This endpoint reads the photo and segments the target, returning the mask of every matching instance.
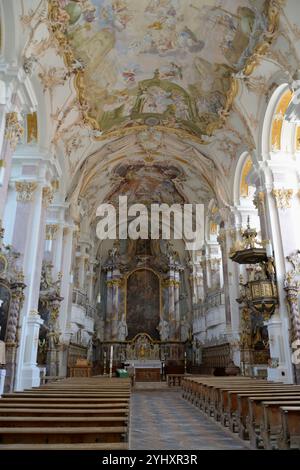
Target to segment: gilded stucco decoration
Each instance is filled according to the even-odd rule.
[[[17,194],[17,201],[22,202],[29,202],[33,200],[33,196],[36,189],[37,189],[38,185],[36,182],[32,181],[18,181],[15,183],[15,187]]]
[[[272,194],[275,200],[277,207],[281,209],[287,209],[291,207],[291,199],[293,195],[293,190],[291,189],[286,189],[282,188],[284,189],[274,189],[272,190]]]
[[[252,162],[251,157],[248,157],[244,165],[241,178],[240,187],[240,194],[242,197],[246,197],[249,196],[249,185],[247,179],[248,176],[253,166]]]
[[[23,136],[24,132],[24,129],[20,119],[17,112],[11,112],[6,114],[5,136],[5,137],[10,143],[12,150],[14,151],[18,143]]]
[[[143,125],[160,125],[165,128],[179,129],[197,137],[208,136],[223,125],[232,105],[237,92],[237,75],[249,76],[268,50],[277,31],[282,0],[252,1],[248,0],[226,2],[226,6],[215,0],[207,0],[184,2],[177,0],[49,0],[48,24],[70,73],[74,73],[77,92],[84,122],[106,134],[124,128]]]

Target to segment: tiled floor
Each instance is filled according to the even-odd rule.
[[[136,450],[140,449],[147,450],[205,450],[229,450],[238,449],[236,450],[248,449],[248,446],[239,439],[204,415],[197,409],[182,399],[179,392],[171,391],[137,391],[133,393],[131,407],[131,437],[130,448]]]

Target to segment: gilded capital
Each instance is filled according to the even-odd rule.
[[[47,207],[49,205],[53,202],[54,194],[53,188],[49,187],[44,187],[43,190],[42,197],[43,201],[43,205]]]
[[[24,181],[18,181],[15,183],[15,187],[17,192],[17,200],[21,202],[28,202],[32,201],[34,191],[35,191],[38,185],[36,182]]]
[[[291,207],[291,199],[293,195],[293,190],[291,189],[273,189],[271,193],[275,200],[277,207],[281,209],[286,209]]]
[[[24,133],[24,129],[20,122],[18,118],[18,114],[15,112],[11,112],[6,114],[6,118],[5,137],[10,143],[12,149],[14,150],[16,147],[19,141],[22,137]]]
[[[53,240],[56,232],[57,232],[59,226],[57,225],[59,224],[47,224],[46,227],[46,234],[45,236],[46,240]]]

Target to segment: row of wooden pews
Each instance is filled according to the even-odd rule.
[[[108,379],[101,377],[93,377],[91,378],[71,378],[41,386],[37,388],[3,395],[0,399],[0,450],[123,450],[128,448],[131,385],[129,379]]]
[[[252,448],[277,449],[283,449],[300,448],[300,385],[290,385],[245,377],[234,377],[190,376],[181,379],[182,397],[196,406],[234,432],[238,433],[241,438],[245,440],[249,439]]]

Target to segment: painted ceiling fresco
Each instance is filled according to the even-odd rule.
[[[76,85],[81,102],[84,106],[87,119],[93,127],[106,133],[120,128],[141,125],[159,125],[182,129],[198,136],[209,135],[224,122],[224,116],[230,108],[237,90],[234,75],[244,70],[256,50],[265,41],[267,33],[271,36],[270,25],[272,21],[269,8],[270,2],[261,0],[189,0],[50,0],[49,16],[53,29],[64,53],[65,61],[69,68],[76,71]]]
[[[180,171],[177,167],[173,166],[155,164],[150,166],[146,166],[142,163],[138,164],[120,164],[114,171],[114,175],[119,177],[119,183],[112,193],[108,196],[108,200],[113,203],[117,203],[118,195],[127,195],[129,203],[135,203],[137,202],[146,204],[159,203],[163,202],[170,204],[176,203],[183,204],[185,200],[176,187],[176,179],[182,177]]]

